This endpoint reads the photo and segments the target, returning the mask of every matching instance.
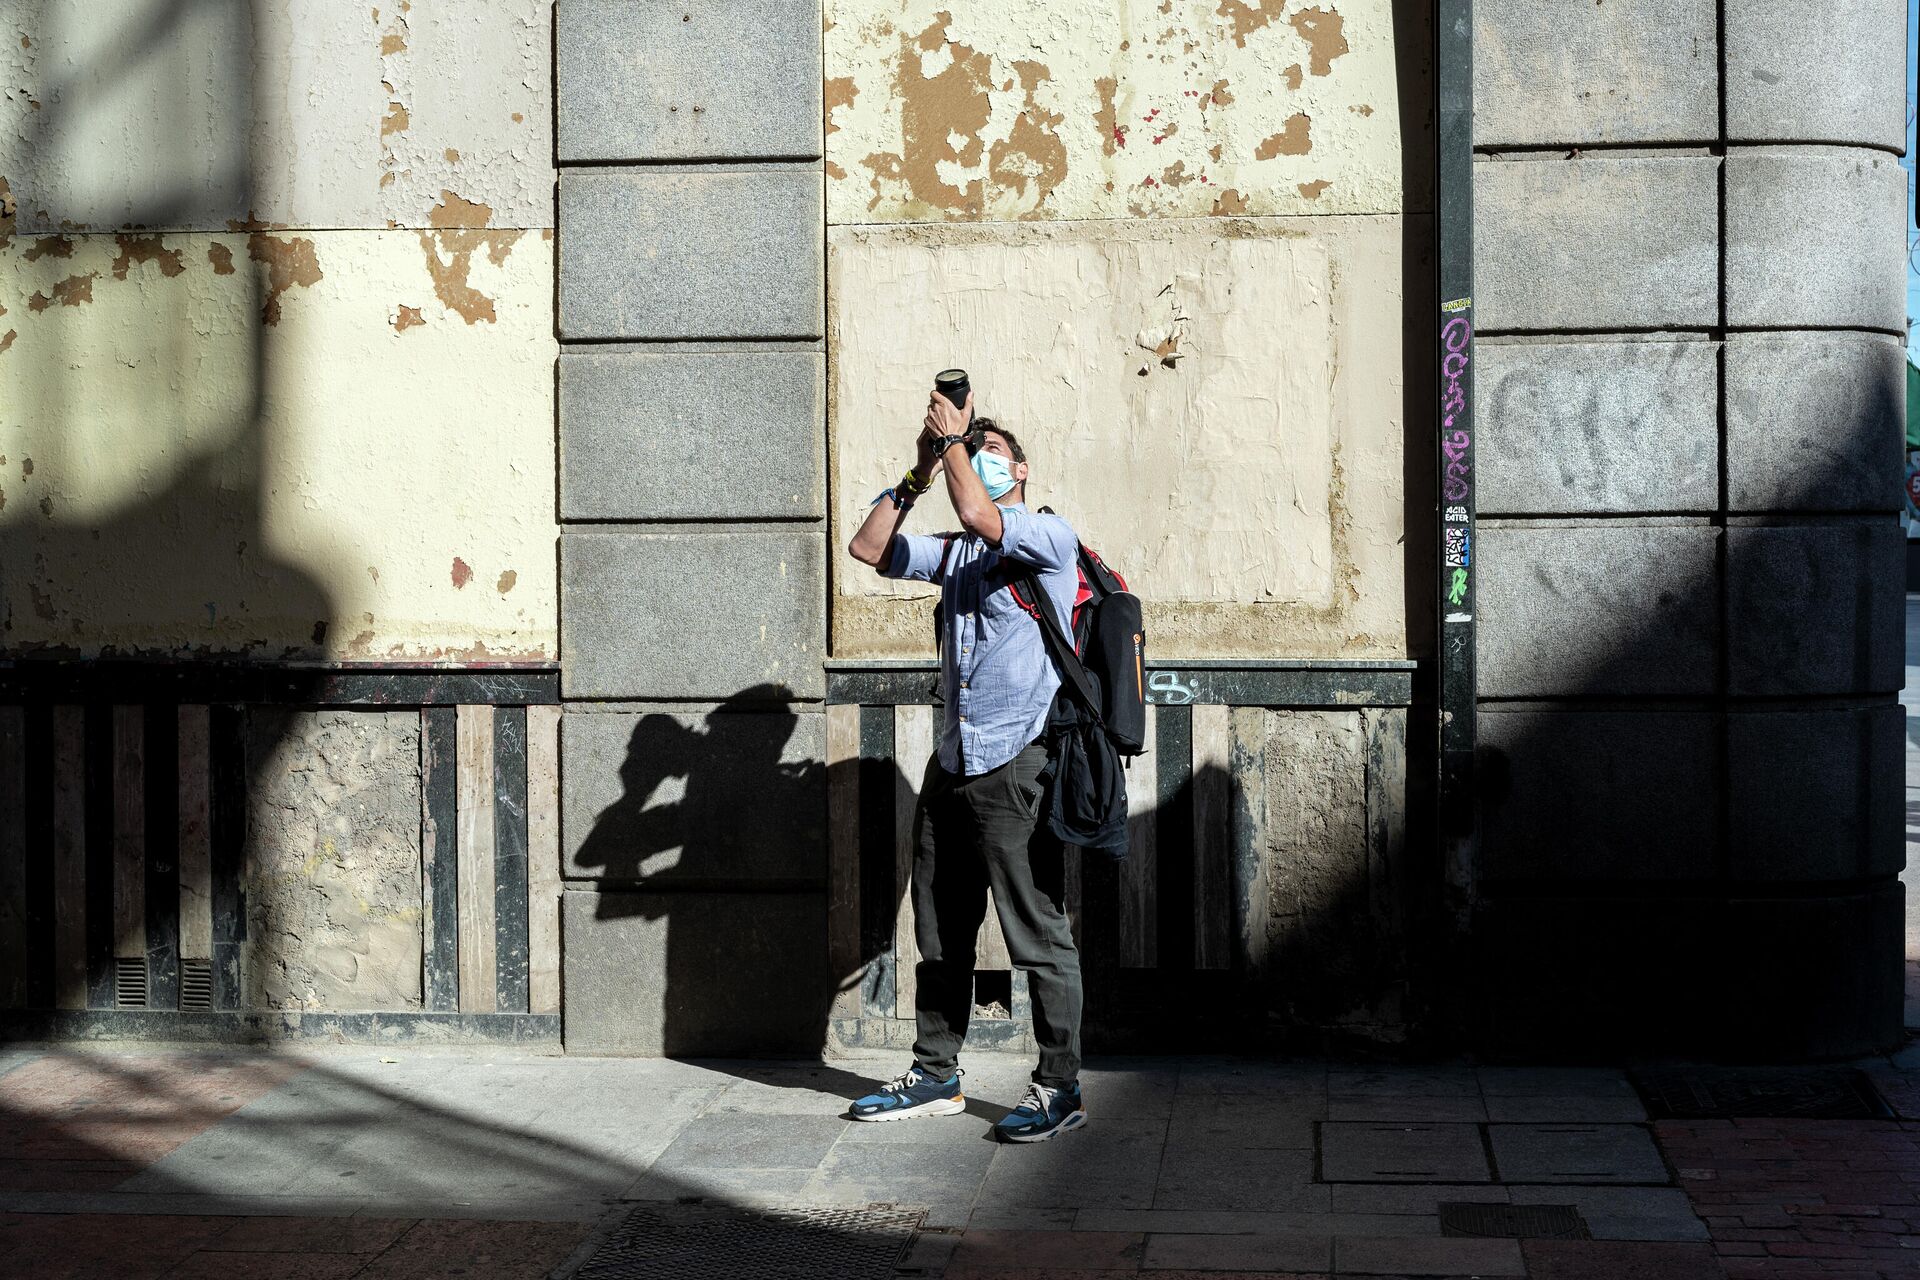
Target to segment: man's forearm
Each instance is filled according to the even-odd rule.
[[[998,508],[989,496],[982,481],[967,459],[963,445],[955,444],[948,451],[944,467],[950,501],[963,527],[997,546],[1002,532],[1002,523]]]
[[[910,506],[896,506],[891,499],[883,496],[871,508],[849,544],[848,551],[856,560],[882,571],[886,570],[894,536],[905,521]],[[928,458],[923,457],[915,462],[914,475],[930,481]]]
[[[849,553],[857,560],[877,569],[885,569],[894,536],[904,522],[910,507],[896,507],[890,499],[883,497],[874,505],[848,545]]]

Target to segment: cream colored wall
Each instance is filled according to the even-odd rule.
[[[1077,222],[1046,225],[863,227],[835,235],[831,263],[847,304],[833,313],[836,529],[851,530],[871,498],[909,462],[931,371],[958,361],[972,366],[977,404],[1017,430],[1034,471],[1029,500],[1059,509],[1143,597],[1157,652],[1196,656],[1322,653],[1383,657],[1401,652],[1399,435],[1358,425],[1391,422],[1398,411],[1398,370],[1379,369],[1370,357],[1381,332],[1399,332],[1396,220],[1376,217],[1266,220]],[[849,652],[912,654],[928,644],[922,588],[888,582],[854,565],[842,571],[835,615],[836,648]],[[928,532],[958,527],[941,490],[916,507],[909,527]],[[1274,316],[1310,316],[1312,324],[1276,325]],[[984,333],[998,345],[983,353],[976,336]],[[1356,364],[1374,376],[1341,377]]]
[[[1097,7],[1066,0],[944,8],[924,0],[828,0],[827,64],[833,545],[842,547],[870,498],[908,463],[933,370],[958,364],[971,370],[979,406],[1022,434],[1036,471],[1033,499],[1055,505],[1143,594],[1155,651],[1162,656],[1404,656],[1413,650],[1405,604],[1403,376],[1403,163],[1395,24],[1390,1],[1132,0]],[[928,652],[927,595],[888,582],[843,558],[834,577],[833,644],[837,657]],[[938,495],[916,509],[909,528],[953,528],[951,511]]]
[[[156,0],[55,0],[16,12],[0,32],[10,93],[0,100],[0,167],[14,214],[0,226],[0,558],[0,648],[7,652],[235,654],[306,659],[467,662],[556,658],[549,6],[541,0],[418,0],[386,6],[311,0],[180,6]]]

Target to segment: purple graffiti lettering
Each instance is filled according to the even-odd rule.
[[[1443,438],[1442,449],[1445,459],[1442,478],[1442,493],[1446,501],[1458,503],[1468,500],[1472,485],[1472,468],[1467,456],[1472,438],[1466,431],[1453,429],[1456,417],[1466,406],[1462,380],[1470,362],[1471,321],[1465,316],[1455,316],[1443,326],[1441,340],[1446,353],[1443,357],[1442,429],[1451,433]]]

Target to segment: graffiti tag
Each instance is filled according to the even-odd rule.
[[[1444,564],[1450,568],[1465,568],[1471,565],[1471,536],[1469,530],[1464,527],[1449,526],[1445,530],[1445,539]]]
[[[1463,603],[1468,581],[1468,574],[1466,569],[1462,567],[1453,570],[1448,592],[1447,600],[1450,605],[1458,605]]]
[[[1186,705],[1194,702],[1196,694],[1193,688],[1181,680],[1176,672],[1162,671],[1153,674],[1148,681],[1148,687],[1153,696],[1150,700],[1159,705]]]
[[[1450,505],[1445,508],[1444,518],[1447,522],[1464,523],[1468,521],[1467,509],[1460,505]]]
[[[1442,423],[1442,451],[1445,456],[1442,489],[1445,501],[1464,504],[1471,490],[1471,466],[1468,456],[1471,440],[1468,431],[1454,428],[1454,423],[1465,407],[1465,394],[1462,379],[1470,363],[1471,321],[1464,315],[1456,315],[1443,326],[1440,339],[1444,350],[1441,367],[1443,376]]]

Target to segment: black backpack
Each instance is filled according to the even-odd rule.
[[[1079,585],[1071,614],[1072,636],[1067,635],[1036,572],[1027,566],[1008,583],[1015,601],[1037,621],[1062,679],[1049,720],[1049,763],[1043,775],[1048,791],[1050,829],[1062,842],[1124,858],[1128,852],[1128,802],[1123,759],[1145,751],[1144,628],[1140,601],[1089,547],[1079,546]]]

